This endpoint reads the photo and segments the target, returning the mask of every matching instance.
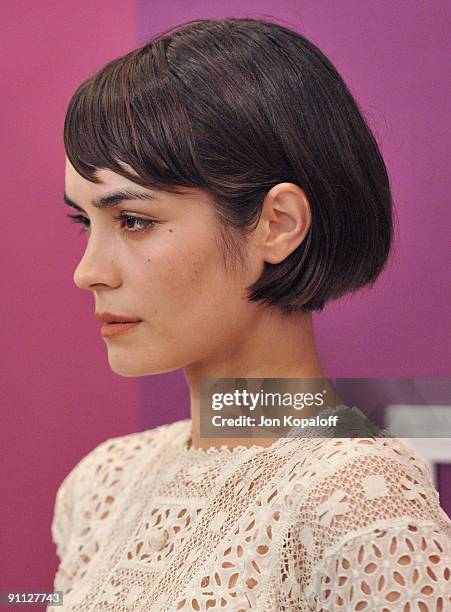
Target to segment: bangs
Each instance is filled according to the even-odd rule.
[[[176,186],[197,187],[206,187],[206,183],[198,170],[194,154],[194,145],[192,131],[187,111],[176,90],[163,47],[164,41],[155,41],[150,52],[141,48],[109,63],[80,86],[72,97],[67,111],[64,128],[64,143],[68,159],[79,174],[89,181],[97,183],[96,171],[103,168],[108,169],[127,178],[140,185],[177,193],[183,192]]]

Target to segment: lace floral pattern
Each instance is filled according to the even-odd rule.
[[[337,551],[327,557],[320,570],[315,572],[314,581],[317,596],[315,610],[378,610],[382,612],[396,610],[407,612],[432,610],[444,612],[450,608],[450,564],[446,557],[440,533],[436,527],[426,524],[411,523],[406,526],[376,529],[362,537],[351,539]]]
[[[451,609],[448,583],[451,560],[451,522],[441,508],[426,467],[411,450],[394,438],[321,438],[310,436],[281,439],[269,447],[216,448],[211,452],[186,447],[192,422],[186,420],[106,441],[86,456],[63,481],[57,493],[52,531],[60,561],[53,588],[64,591],[64,610],[75,612],[120,611],[230,610],[236,612],[312,611],[347,610],[421,612]],[[351,417],[359,412],[349,408]]]

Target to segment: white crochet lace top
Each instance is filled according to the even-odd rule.
[[[84,457],[68,474],[57,491],[52,532],[60,561],[53,588],[64,592],[64,606],[46,608],[50,611],[193,611],[285,611],[450,612],[451,521],[441,507],[427,467],[404,443],[388,435],[351,438],[323,437],[309,428],[292,437],[280,438],[270,446],[198,449],[187,446],[191,435],[191,418],[104,441]],[[365,416],[355,407],[340,406],[334,409],[351,421]]]

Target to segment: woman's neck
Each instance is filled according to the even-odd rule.
[[[273,443],[278,438],[200,438],[200,399],[201,381],[207,379],[259,379],[266,378],[309,379],[327,379],[320,363],[315,343],[311,312],[292,315],[283,315],[278,311],[272,310],[258,313],[247,327],[241,330],[238,339],[230,338],[227,346],[217,347],[216,353],[208,359],[194,363],[184,369],[185,377],[190,390],[192,429],[191,445],[195,448],[205,448],[226,444],[231,447],[239,444],[249,446],[256,444],[265,446]]]

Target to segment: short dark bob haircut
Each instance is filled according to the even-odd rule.
[[[64,130],[65,153],[79,174],[97,184],[96,170],[106,168],[141,185],[174,193],[184,193],[183,187],[200,188],[212,196],[218,221],[218,242],[226,264],[242,263],[246,236],[260,220],[263,201],[270,188],[281,182],[290,182],[302,187],[311,206],[312,224],[303,242],[278,265],[265,262],[261,277],[247,290],[249,300],[279,308],[285,312],[322,310],[328,301],[373,283],[387,263],[392,241],[392,199],[387,171],[376,141],[357,104],[335,67],[314,44],[298,33],[276,23],[248,18],[190,21],[159,34],[143,46],[107,64],[78,88],[68,106]]]

